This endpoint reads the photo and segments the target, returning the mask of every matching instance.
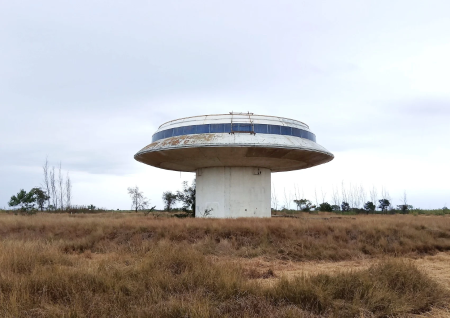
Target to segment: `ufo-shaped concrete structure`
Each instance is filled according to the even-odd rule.
[[[305,123],[292,119],[248,113],[230,113],[227,114],[195,116],[170,121],[161,125],[153,136],[152,143],[140,150],[135,156],[136,160],[149,165],[163,169],[196,173],[196,217],[236,218],[241,217],[271,217],[271,172],[277,172],[304,169],[331,161],[335,157],[316,142],[316,137]]]

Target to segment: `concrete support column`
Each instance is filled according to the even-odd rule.
[[[196,217],[228,218],[249,217],[271,217],[271,170],[266,168],[248,167],[212,167],[210,168],[201,168],[196,171]]]

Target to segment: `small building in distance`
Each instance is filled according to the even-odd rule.
[[[152,143],[137,152],[134,157],[137,161],[163,169],[196,173],[196,217],[234,218],[243,217],[271,217],[271,172],[278,172],[305,169],[331,161],[334,157],[330,152],[316,142],[316,136],[305,123],[296,120],[274,116],[256,115],[252,113],[230,113],[189,117],[173,120],[162,124],[153,136]]]

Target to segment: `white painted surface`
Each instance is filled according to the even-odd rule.
[[[189,117],[173,120],[165,123],[160,126],[156,132],[172,128],[194,125],[213,124],[218,124],[225,123],[230,124],[231,122],[236,123],[248,123],[253,122],[253,124],[264,124],[286,126],[293,127],[310,131],[309,126],[302,122],[297,120],[286,118],[273,116],[263,115],[233,114],[217,114],[215,115],[206,115]]]
[[[232,167],[249,167],[253,166],[267,168],[274,172],[304,169],[331,161],[334,156],[322,146],[310,140],[293,136],[262,134],[253,135],[249,134],[209,133],[207,134],[200,134],[186,135],[162,139],[154,142],[140,150],[135,156],[136,160],[156,167],[171,170],[192,172],[199,168],[227,166]]]
[[[196,217],[228,218],[251,217],[271,217],[271,172],[269,169],[252,167],[213,167],[211,168],[202,168],[197,170],[196,185]]]
[[[245,217],[271,217],[271,172],[287,171],[308,168],[331,161],[334,157],[328,150],[313,141],[299,137],[273,134],[223,133],[205,133],[170,137],[153,142],[139,151],[135,156],[135,160],[163,169],[181,171],[196,171],[196,217],[232,218]],[[184,126],[194,125],[228,123],[246,123],[278,125],[298,128],[310,131],[308,126],[302,122],[291,119],[273,116],[238,114],[222,114],[190,117],[173,120],[160,126],[158,131]]]

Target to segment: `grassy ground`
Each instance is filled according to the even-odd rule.
[[[433,308],[445,307],[449,300],[448,289],[423,270],[423,266],[405,258],[421,259],[425,256],[450,251],[450,217],[434,216],[369,216],[341,217],[304,215],[302,219],[287,218],[223,220],[180,219],[130,214],[111,213],[91,215],[41,214],[30,216],[1,214],[0,219],[0,316],[5,317],[278,317],[380,317],[424,313]],[[372,260],[366,266],[352,270],[328,272],[322,271],[286,275],[274,265],[281,263],[300,264],[315,262],[356,262],[362,260]],[[254,260],[262,260],[268,264],[263,270],[247,265]]]

